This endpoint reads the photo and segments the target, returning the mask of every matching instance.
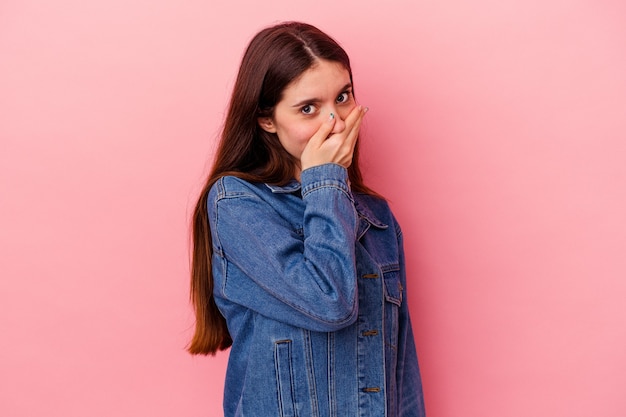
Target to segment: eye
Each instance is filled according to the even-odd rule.
[[[311,105],[304,105],[300,110],[302,114],[308,115],[313,114],[315,111],[315,106]]]
[[[344,103],[348,101],[349,101],[351,92],[349,91],[345,91],[338,96],[336,100],[337,103]]]

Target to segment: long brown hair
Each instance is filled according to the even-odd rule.
[[[207,194],[212,185],[222,176],[234,175],[248,181],[283,185],[293,178],[296,160],[282,147],[275,133],[269,133],[260,128],[257,121],[259,117],[272,116],[275,106],[281,99],[285,88],[320,59],[341,63],[348,71],[352,82],[352,73],[348,55],[332,38],[313,26],[297,22],[287,22],[262,30],[251,41],[243,57],[230,102],[226,119],[212,169],[201,193],[193,214],[192,233],[193,240],[190,296],[196,315],[195,333],[187,350],[193,354],[213,354],[228,347],[233,343],[224,318],[218,310],[213,297],[213,280],[211,267],[212,247],[211,232],[207,214]],[[347,171],[353,191],[377,195],[364,185],[358,162],[358,140],[352,162]]]

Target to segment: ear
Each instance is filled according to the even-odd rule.
[[[260,127],[267,132],[272,133],[276,133],[276,127],[273,122],[271,118],[272,117],[258,117],[257,120]]]

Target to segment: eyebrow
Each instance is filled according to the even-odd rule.
[[[321,101],[319,98],[311,98],[303,100],[302,100],[291,106],[294,107],[300,107],[307,104],[313,103],[317,103]],[[350,82],[343,86],[340,90],[340,92],[344,92],[350,89],[352,89],[352,83]]]

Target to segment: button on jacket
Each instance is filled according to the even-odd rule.
[[[405,267],[401,231],[386,202],[375,197],[351,192],[348,182],[347,170],[339,165],[326,164],[303,170],[300,182],[294,181],[283,187],[249,182],[230,176],[220,178],[209,191],[208,209],[213,245],[212,264],[215,302],[226,319],[233,340],[227,372],[224,399],[224,416],[374,417],[425,416],[421,382],[406,298]]]

